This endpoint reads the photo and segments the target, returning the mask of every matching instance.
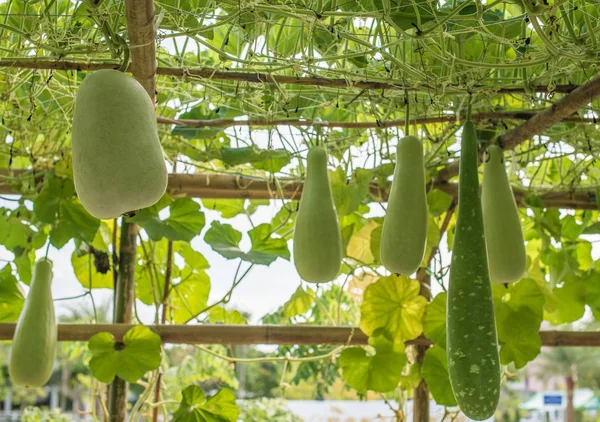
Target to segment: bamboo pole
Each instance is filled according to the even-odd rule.
[[[157,74],[166,76],[247,82],[252,83],[275,83],[279,85],[285,84],[303,86],[337,87],[350,89],[425,92],[434,92],[440,88],[432,85],[406,86],[402,80],[378,81],[368,81],[363,77],[357,76],[353,78],[336,78],[272,75],[273,74],[247,71],[223,71],[212,68],[163,67],[157,67]],[[93,71],[103,69],[117,69],[120,65],[115,63],[101,62],[86,62],[15,58],[0,60],[0,67],[11,68],[76,71]],[[502,94],[511,94],[526,93],[524,86],[509,86],[499,87],[479,85],[470,88],[470,93],[481,92],[488,92]],[[576,89],[579,85],[569,84],[561,84],[551,89],[546,85],[538,85],[531,87],[530,92],[545,93],[569,93]],[[445,93],[466,93],[464,87],[456,85],[444,86]]]
[[[600,75],[585,84],[580,86],[544,110],[538,113],[519,126],[509,130],[498,138],[499,144],[505,149],[513,149],[533,136],[541,133],[555,124],[577,112],[581,108],[595,100],[600,98]],[[459,164],[458,160],[451,163],[438,173],[438,180],[443,180],[447,181],[458,174]],[[479,160],[482,158],[480,153]]]
[[[256,345],[261,344],[284,345],[315,345],[319,344],[338,345],[368,345],[368,337],[357,327],[292,325],[294,326],[272,325],[239,325],[203,324],[201,325],[146,325],[153,331],[160,336],[164,344],[197,344]],[[94,335],[101,332],[109,332],[115,337],[116,341],[122,341],[123,337],[128,330],[135,326],[131,324],[58,324],[58,341],[79,341],[86,342]],[[539,333],[543,346],[552,347],[600,347],[600,331],[540,331]],[[12,340],[16,323],[0,323],[0,340]],[[423,337],[406,342],[407,345],[432,345],[431,341]]]
[[[171,195],[195,198],[226,199],[300,199],[303,183],[295,179],[279,179],[278,184],[268,182],[261,178],[238,175],[199,173],[193,174],[178,174],[169,174],[168,191]],[[518,206],[524,207],[527,194],[535,195],[542,200],[546,208],[593,210],[598,209],[596,189],[582,189],[570,191],[556,191],[548,189],[540,189],[529,192],[513,186],[513,190]],[[13,178],[25,177],[32,172],[25,170],[0,170],[0,195],[15,194],[12,183]],[[388,198],[389,182],[382,188],[373,182],[370,187],[370,195],[372,200],[378,202],[386,202]],[[428,185],[428,189],[438,189],[455,198],[458,191],[458,185],[454,183],[448,183],[444,181],[435,181]],[[42,180],[43,172],[38,170],[36,177]]]

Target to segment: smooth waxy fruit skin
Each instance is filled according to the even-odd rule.
[[[489,145],[484,164],[482,195],[482,206],[488,258],[491,282],[503,284],[519,281],[526,270],[526,250],[518,211],[512,190],[508,179],[503,161],[503,151],[498,145]]]
[[[496,327],[491,287],[488,268],[478,176],[478,157],[475,125],[469,120],[464,123],[461,146],[458,200],[458,210],[449,279],[447,306],[447,355],[450,380],[453,392],[460,409],[471,419],[479,421],[490,418],[497,408],[500,390],[500,368]]]
[[[166,166],[159,140],[154,107],[146,91],[134,78],[114,70],[101,70],[88,75],[81,84],[76,96],[72,132],[72,152],[75,189],[83,205],[92,216],[102,219],[111,219],[155,204],[165,192],[168,178]]]
[[[408,136],[399,140],[397,147],[397,160],[386,213],[383,224],[380,247],[381,262],[390,271],[397,274],[410,275],[417,270],[423,258],[426,245],[428,214],[423,156],[423,148],[419,139],[413,136]]]
[[[52,263],[45,258],[36,263],[33,272],[30,291],[28,295],[16,326],[10,353],[9,376],[14,384],[29,387],[42,387],[49,379],[52,373],[56,355],[57,339],[57,327],[51,293],[52,273]]]
[[[307,173],[296,219],[293,240],[293,247],[294,263],[299,274],[303,280],[316,283],[334,280],[340,269],[343,256],[341,232],[327,172],[327,154],[323,148],[317,146],[310,149],[307,158]]]

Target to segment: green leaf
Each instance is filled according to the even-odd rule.
[[[365,349],[357,347],[345,349],[340,356],[339,361],[343,377],[348,384],[360,393],[365,393],[369,390],[377,392],[388,392],[393,390],[397,387],[401,377],[402,371],[407,359],[403,344],[393,343],[382,337],[370,337],[369,344],[375,348],[375,355],[369,355]]]
[[[248,253],[243,252],[239,247],[242,235],[230,225],[221,223],[217,221],[213,221],[210,228],[205,235],[204,240],[217,252],[228,259],[233,259],[240,258],[246,261],[261,265],[269,265],[279,257],[290,260],[290,255],[289,250],[285,239],[271,237],[271,224],[261,224],[248,232],[252,245]]]
[[[423,332],[422,319],[426,307],[427,301],[424,297],[419,295],[420,285],[418,281],[401,276],[387,276],[380,279],[366,288],[361,306],[361,315],[360,328],[369,336],[382,334],[390,340],[396,343],[401,343],[419,336]]]
[[[350,214],[357,210],[359,206],[369,193],[370,183],[374,176],[373,171],[362,169],[358,169],[353,175],[350,181],[347,180],[346,172],[339,166],[335,171],[329,171],[329,177],[334,200],[339,217],[342,217]]]
[[[413,390],[418,387],[422,379],[421,370],[421,365],[417,363],[412,364],[407,366],[403,371],[402,375],[400,379],[400,388],[403,390]]]
[[[446,212],[449,208],[453,200],[453,197],[442,191],[438,189],[432,189],[427,195],[427,200],[429,212],[434,216],[438,216]]]
[[[61,179],[55,178],[47,178],[45,181],[44,186],[40,192],[33,201],[33,209],[35,214],[40,221],[50,224],[54,223],[61,199],[62,193],[62,184]]]
[[[208,274],[204,270],[194,271],[191,268],[187,267],[181,271],[181,282],[176,285],[170,292],[169,296],[170,300],[170,320],[177,324],[183,324],[188,322],[199,314],[206,308],[211,286]]]
[[[590,235],[593,234],[600,234],[600,222],[597,222],[585,228],[582,234]]]
[[[304,26],[303,21],[298,19],[284,18],[271,25],[268,32],[268,47],[282,57],[290,57],[295,55],[300,48],[301,39],[303,38]]]
[[[596,320],[600,322],[600,273],[596,272],[592,272],[586,279],[586,303],[591,309]]]
[[[287,150],[283,149],[262,150],[255,147],[250,147],[234,148],[224,147],[220,150],[221,156],[221,160],[228,166],[235,166],[243,164],[251,164],[253,167],[273,173],[279,172],[285,166],[291,162],[291,155]]]
[[[138,212],[132,220],[144,228],[152,240],[159,240],[164,237],[172,241],[184,241],[189,242],[202,231],[205,224],[205,219],[204,214],[200,209],[200,205],[191,198],[178,198],[169,205],[170,215],[165,220],[161,220],[157,209],[144,209]]]
[[[77,251],[74,251],[71,257],[71,261],[76,278],[85,289],[94,288],[106,288],[113,289],[114,283],[113,272],[110,270],[104,274],[96,271],[95,263],[96,257],[92,254],[87,253],[87,254],[78,255]]]
[[[204,255],[197,251],[193,249],[189,242],[174,242],[174,252],[182,257],[188,266],[195,270],[207,269],[211,267],[210,266]]]
[[[525,278],[518,282],[510,285],[508,289],[500,285],[493,285],[499,345],[501,363],[505,365],[514,362],[516,368],[523,368],[527,362],[532,360],[540,353],[541,345],[541,340],[538,333],[543,317],[543,310],[545,298],[536,281]]]
[[[355,259],[364,264],[368,265],[374,263],[376,260],[379,261],[379,256],[375,256],[372,252],[372,248],[373,240],[372,235],[375,230],[381,228],[380,224],[372,220],[370,220],[367,224],[351,237],[346,248],[346,255],[350,258]]]
[[[315,298],[315,293],[309,286],[306,291],[300,285],[287,302],[283,305],[283,309],[282,313],[284,317],[292,318],[298,315],[301,315],[308,311],[312,306],[314,302]]]
[[[100,220],[91,216],[78,201],[61,201],[60,206],[60,218],[61,224],[65,224],[71,230],[73,238],[79,239],[90,243],[93,242],[95,235],[100,225]]]
[[[203,390],[198,385],[191,385],[182,390],[182,399],[179,409],[174,413],[172,422],[236,422],[241,409],[237,407],[234,394],[231,390],[222,388],[213,396],[207,400]]]
[[[250,250],[243,258],[244,260],[261,265],[269,265],[279,257],[289,260],[290,258],[290,253],[285,239],[272,237],[270,224],[261,224],[248,232],[252,245]]]
[[[213,324],[217,323],[230,324],[247,324],[247,321],[244,317],[239,311],[235,310],[229,311],[224,308],[220,306],[215,306],[209,310],[209,321]]]
[[[452,407],[457,405],[450,383],[447,364],[447,358],[445,350],[438,346],[433,346],[427,350],[421,368],[421,374],[426,382],[433,397],[437,404],[448,407]]]
[[[147,327],[143,326],[135,326],[126,333],[123,339],[123,348],[119,350],[112,334],[105,332],[96,333],[89,341],[88,347],[92,357],[89,363],[90,368],[94,377],[104,383],[111,383],[115,376],[134,384],[148,372],[158,368],[161,362],[161,338]]]
[[[563,285],[552,290],[553,294],[556,299],[556,308],[554,312],[545,314],[545,318],[554,325],[558,325],[576,321],[583,317],[585,312],[586,292],[585,280],[575,275],[569,275],[565,280]]]
[[[423,332],[426,337],[434,342],[434,344],[445,350],[446,346],[446,309],[447,293],[442,292],[435,297],[432,302],[428,304],[423,321]]]
[[[218,211],[223,218],[232,218],[244,212],[246,199],[206,199],[202,199],[203,206],[210,210]]]
[[[206,233],[204,237],[205,242],[211,246],[213,250],[220,254],[227,259],[243,258],[244,252],[238,247],[242,237],[241,233],[228,224],[223,224],[217,221],[213,221],[210,228]]]
[[[27,248],[29,240],[33,233],[30,227],[17,218],[10,216],[2,216],[0,219],[0,244],[5,246],[10,251],[15,253],[20,250]]]
[[[13,322],[17,321],[21,312],[24,302],[24,297],[17,280],[12,273],[11,264],[7,264],[0,272],[0,321],[5,322]]]
[[[19,256],[15,257],[14,262],[17,268],[17,270],[20,281],[29,286],[31,281],[32,275],[32,260],[35,260],[35,251],[32,250],[28,253],[23,253]]]

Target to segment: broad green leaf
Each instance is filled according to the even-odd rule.
[[[591,309],[596,320],[600,322],[600,273],[596,272],[592,272],[586,279],[586,303]]]
[[[171,422],[236,422],[240,411],[236,404],[235,395],[231,390],[223,388],[207,400],[202,388],[196,385],[191,385],[182,390],[182,400],[179,408],[174,414]]]
[[[579,268],[583,271],[587,271],[591,269],[594,263],[592,256],[592,243],[585,241],[581,240],[576,244],[575,251]]]
[[[161,338],[147,327],[143,326],[135,326],[126,333],[123,339],[123,349],[116,348],[115,338],[109,332],[101,332],[95,335],[89,340],[88,347],[92,357],[89,363],[90,368],[94,377],[104,383],[111,383],[115,376],[134,384],[148,372],[158,368],[161,362]]]
[[[211,267],[210,266],[204,255],[197,251],[193,249],[189,242],[174,242],[174,252],[182,257],[185,261],[188,266],[195,270],[207,269]]]
[[[586,291],[585,280],[573,274],[565,279],[564,284],[560,287],[553,288],[553,294],[556,299],[556,309],[554,312],[545,314],[545,319],[554,325],[559,325],[565,323],[573,322],[583,317],[585,310],[585,304],[586,300],[585,295]]]
[[[204,213],[200,209],[200,205],[191,198],[178,198],[171,203],[169,207],[170,214],[168,218],[161,220],[156,209],[145,209],[138,212],[132,220],[144,228],[152,240],[159,240],[164,237],[173,241],[184,241],[189,242],[202,231],[205,221]]]
[[[245,260],[254,263],[254,264],[269,265],[279,257],[289,260],[290,258],[290,253],[285,239],[272,237],[270,224],[262,224],[257,226],[248,232],[252,245],[250,251],[242,258]]]
[[[279,20],[274,24],[270,26],[268,33],[268,47],[278,55],[282,57],[288,57],[293,56],[300,50],[301,40],[305,34],[303,21],[298,19],[284,18]]]
[[[94,239],[100,225],[100,220],[91,216],[78,201],[61,201],[60,206],[60,218],[61,224],[66,224],[73,233],[72,237],[91,243]]]
[[[220,151],[221,155],[221,159],[227,166],[235,166],[243,164],[251,164],[253,167],[273,173],[279,172],[285,166],[291,162],[291,154],[286,150],[282,149],[262,150],[255,147],[232,148],[224,147]]]
[[[367,225],[363,227],[355,234],[351,237],[346,248],[346,255],[350,258],[358,260],[358,262],[368,265],[373,263],[379,260],[379,257],[375,257],[372,252],[372,234],[374,230],[382,226],[374,221],[369,221]]]
[[[426,337],[434,342],[434,344],[445,350],[446,344],[446,309],[447,293],[443,292],[435,297],[432,302],[428,304],[423,321],[423,332]]]
[[[210,323],[215,324],[215,323],[230,324],[247,324],[247,321],[244,317],[239,311],[235,310],[229,311],[224,308],[220,306],[215,306],[209,310],[208,314]]]
[[[181,273],[181,281],[171,289],[169,296],[170,300],[170,318],[173,323],[178,324],[184,324],[194,318],[206,308],[211,286],[208,274],[203,270],[197,271],[193,271],[187,266]]]
[[[14,252],[27,248],[29,239],[33,232],[30,227],[17,218],[10,216],[0,216],[0,244],[5,246],[9,251]]]
[[[32,275],[32,263],[35,259],[35,252],[36,251],[32,250],[28,253],[25,252],[18,256],[14,258],[14,262],[17,268],[17,270],[20,281],[29,286],[31,281]]]
[[[46,223],[50,224],[54,223],[61,199],[62,193],[62,183],[61,179],[55,178],[47,178],[45,181],[44,186],[40,192],[33,201],[33,210],[39,220]]]
[[[110,270],[104,274],[100,273],[96,270],[95,262],[96,258],[93,254],[88,253],[79,256],[76,251],[72,253],[71,261],[76,278],[85,289],[94,288],[106,288],[113,289],[114,285],[113,272]]]
[[[7,264],[0,272],[0,321],[5,322],[13,322],[17,321],[21,312],[24,302],[24,297],[17,280],[12,273],[11,264]]]
[[[314,302],[315,298],[315,293],[309,286],[305,291],[300,285],[287,302],[283,305],[283,309],[282,313],[284,317],[292,318],[298,315],[301,315],[308,311],[312,306]]]
[[[447,358],[445,350],[438,346],[433,346],[427,350],[421,368],[421,374],[426,382],[433,397],[437,404],[448,407],[452,407],[457,405],[450,383],[447,364]]]
[[[363,200],[365,200],[369,192],[370,183],[374,176],[372,171],[359,168],[348,182],[346,174],[342,167],[338,167],[335,171],[329,171],[329,177],[334,200],[339,217],[343,217],[352,213],[358,209]]]
[[[241,233],[228,224],[223,224],[217,221],[213,221],[210,228],[209,228],[204,237],[205,242],[210,245],[213,249],[227,259],[234,259],[244,257],[244,252],[238,247],[242,237]]]
[[[364,348],[354,347],[345,349],[340,356],[339,360],[339,364],[342,370],[342,376],[349,385],[360,393],[366,393],[367,391],[384,392],[392,391],[397,387],[401,377],[402,371],[407,359],[404,349],[404,345],[397,343],[395,344],[382,337],[370,337],[369,344],[375,348],[375,355],[369,355]]]
[[[427,195],[427,200],[429,212],[434,216],[438,216],[446,212],[450,206],[453,200],[453,197],[442,191],[438,189],[432,189]]]
[[[246,199],[213,199],[207,198],[202,200],[203,206],[210,210],[218,211],[223,218],[232,218],[244,212]]]
[[[419,295],[420,287],[419,281],[400,276],[390,276],[381,278],[376,282],[368,286],[365,291],[363,301],[361,305],[361,316],[360,327],[368,336],[381,335],[396,343],[401,343],[419,336],[423,332],[422,319],[426,307],[427,301],[424,297]]]
[[[409,390],[413,390],[418,387],[422,379],[421,370],[421,365],[417,363],[412,363],[414,364],[407,365],[404,369],[400,379],[400,388],[405,391]]]
[[[500,285],[493,285],[499,345],[501,363],[505,365],[514,362],[516,368],[523,368],[527,362],[532,360],[540,353],[541,341],[538,332],[543,318],[544,296],[536,281],[525,278],[520,281],[510,285],[508,289]]]

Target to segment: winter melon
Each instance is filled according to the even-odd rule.
[[[164,194],[167,184],[167,169],[159,140],[154,107],[146,91],[134,78],[115,70],[101,70],[90,74],[83,80],[76,95],[72,131],[72,152],[75,189],[83,205],[92,216],[102,219],[110,219],[154,205]]]
[[[294,264],[301,278],[309,282],[327,282],[333,280],[340,270],[343,255],[341,233],[338,219],[327,172],[327,153],[322,147],[318,146],[310,149],[307,158],[307,173],[296,219],[293,237],[293,246]]]
[[[397,274],[410,275],[417,270],[423,258],[426,244],[428,215],[423,156],[423,148],[419,139],[413,136],[408,136],[399,140],[397,147],[397,160],[385,218],[383,225],[380,246],[380,255],[382,264],[390,271]]]
[[[500,368],[496,327],[491,285],[489,276],[478,175],[478,157],[476,131],[473,122],[467,119],[463,127],[460,158],[457,217],[449,277],[447,304],[447,361],[451,386],[458,405],[465,415],[474,420],[480,421],[493,417],[499,401],[500,385]]]
[[[14,384],[29,387],[42,387],[49,379],[52,373],[56,355],[57,339],[57,328],[51,291],[52,275],[52,262],[46,259],[42,259],[36,263],[33,272],[30,290],[17,323],[13,338],[8,369],[10,378]]]
[[[490,145],[487,150],[484,166],[482,190],[482,207],[490,276],[492,282],[503,284],[519,281],[526,270],[526,252],[523,235],[515,199],[506,172],[503,160],[503,151],[498,145]]]

